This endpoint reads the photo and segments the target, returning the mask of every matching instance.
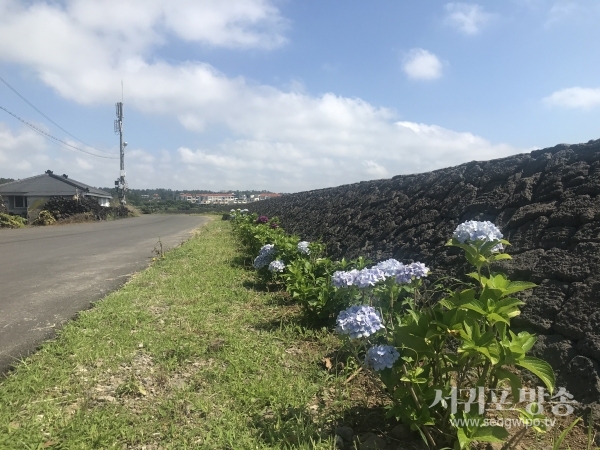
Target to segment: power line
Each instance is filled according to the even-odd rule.
[[[5,108],[0,105],[0,109],[3,110],[35,131],[40,134],[59,143],[62,147],[76,150],[87,154],[93,156],[101,158],[110,159],[120,159],[115,156],[110,156],[98,155],[74,146],[53,136],[46,132],[31,124]]]
[[[36,111],[45,118],[61,130],[69,135],[86,146],[91,148],[99,152],[106,153],[112,153],[106,151],[100,150],[95,148],[81,140],[63,128],[51,119],[30,102],[14,88],[5,80],[0,76],[0,81],[1,81],[18,96]]]

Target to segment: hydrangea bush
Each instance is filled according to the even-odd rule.
[[[447,245],[464,249],[466,258],[477,270],[467,275],[474,281],[431,305],[416,301],[422,280],[430,271],[423,263],[403,264],[395,260],[384,261],[366,270],[335,273],[331,281],[342,290],[357,288],[364,291],[363,300],[369,304],[341,312],[338,318],[338,332],[353,341],[353,348],[365,347],[364,365],[375,370],[386,386],[394,403],[388,414],[419,432],[431,448],[468,449],[472,442],[502,442],[509,433],[501,426],[486,426],[481,419],[464,426],[458,426],[455,419],[479,417],[471,411],[463,409],[453,412],[447,407],[454,388],[463,393],[478,386],[494,389],[507,382],[517,402],[521,380],[509,367],[516,366],[532,371],[552,393],[554,386],[554,374],[547,362],[525,355],[535,343],[535,337],[527,332],[515,333],[510,330],[510,320],[519,314],[523,303],[511,294],[536,286],[527,282],[511,282],[504,274],[491,272],[491,262],[511,258],[500,251],[509,244],[492,223],[471,221],[458,226]],[[380,312],[376,317],[374,307]],[[361,311],[371,311],[369,316]]]
[[[373,265],[362,257],[352,261],[334,261],[324,256],[324,245],[285,235],[281,227],[270,227],[278,222],[262,216],[237,214],[233,225],[260,273],[276,277],[283,282],[291,297],[299,301],[311,319],[324,319],[337,316],[336,331],[348,341],[359,360],[381,378],[394,402],[388,415],[403,422],[423,437],[431,448],[467,449],[474,442],[503,442],[508,432],[500,426],[486,426],[478,414],[463,408],[452,412],[447,406],[453,392],[464,392],[477,387],[495,389],[503,385],[510,387],[514,399],[518,399],[521,381],[511,368],[516,366],[531,371],[553,392],[554,374],[546,362],[526,355],[535,343],[535,336],[525,332],[515,333],[509,329],[511,319],[520,314],[521,301],[512,294],[534,287],[534,283],[511,281],[503,274],[491,272],[492,262],[511,258],[502,250],[509,245],[498,228],[490,222],[468,221],[458,226],[446,245],[462,249],[467,260],[475,269],[466,276],[471,280],[436,301],[429,297],[423,283],[431,271],[421,262],[403,263],[391,258]],[[466,426],[458,426],[456,419],[477,419]]]

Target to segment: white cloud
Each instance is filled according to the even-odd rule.
[[[482,7],[476,4],[458,3],[453,2],[445,5],[447,15],[445,19],[445,23],[457,29],[461,32],[468,35],[474,35],[480,32],[483,27],[489,22],[493,15],[484,11]]]
[[[49,169],[57,173],[66,173],[72,178],[85,182],[93,177],[96,184],[110,185],[112,181],[112,175],[115,171],[106,170],[115,164],[106,159],[100,160],[89,158],[83,154],[79,154],[74,150],[70,150],[51,143],[34,131],[25,127],[15,130],[0,121],[0,177],[23,178],[40,174]],[[42,125],[34,124],[42,129]]]
[[[591,88],[573,87],[556,91],[549,96],[543,99],[544,103],[550,106],[556,106],[573,109],[589,110],[600,105],[600,88]]]
[[[389,174],[387,170],[383,166],[379,164],[374,161],[369,160],[364,162],[367,168],[366,171],[370,176],[381,178],[385,178],[389,176]]]
[[[567,19],[573,16],[578,12],[583,10],[582,5],[572,1],[559,1],[554,3],[548,12],[548,17],[545,25],[549,26]]]
[[[285,22],[268,0],[228,2],[207,1],[139,0],[106,2],[68,1],[64,7],[54,3],[35,3],[26,7],[21,2],[0,0],[0,40],[12,44],[0,47],[0,61],[26,67],[63,97],[84,105],[104,105],[112,109],[115,98],[120,98],[120,80],[124,80],[126,88],[126,111],[133,108],[144,113],[177,117],[184,128],[200,134],[217,126],[227,136],[215,145],[196,145],[175,142],[174,147],[152,152],[145,148],[126,149],[126,167],[130,186],[215,189],[238,188],[270,189],[290,192],[336,185],[405,173],[422,172],[475,159],[501,157],[519,151],[512,147],[492,144],[472,134],[457,132],[433,125],[399,122],[396,112],[361,100],[327,93],[316,96],[307,94],[297,82],[285,90],[247,80],[243,77],[228,77],[213,66],[202,62],[167,62],[157,57],[155,48],[168,42],[185,40],[213,46],[271,48],[285,43],[281,28]],[[24,176],[40,173],[49,168],[90,184],[110,187],[117,174],[115,162],[80,156],[93,167],[78,163],[71,152],[46,145],[42,138],[27,131],[17,133],[0,127],[0,162],[16,172],[5,176]],[[442,75],[442,64],[434,54],[422,49],[413,49],[403,66],[409,77],[417,79],[436,79]],[[174,4],[192,16],[216,17],[211,23],[218,28],[209,33],[196,29],[175,10]],[[26,151],[21,155],[7,149],[16,139]],[[31,165],[27,170],[16,169],[23,161]],[[36,138],[36,145],[25,145],[26,140]],[[9,136],[2,140],[2,130]]]
[[[410,50],[410,51],[404,60],[403,69],[409,78],[423,80],[431,80],[439,78],[442,76],[442,63],[436,55],[426,50],[419,48],[415,48]]]

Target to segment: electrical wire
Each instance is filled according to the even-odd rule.
[[[86,146],[95,150],[102,153],[106,153],[111,154],[112,152],[105,151],[97,149],[86,143],[75,136],[63,128],[51,119],[30,102],[14,88],[5,80],[0,76],[0,81],[1,81],[18,96],[36,111],[45,118],[61,130],[69,135]]]
[[[110,159],[120,159],[116,156],[110,156],[98,155],[88,151],[82,149],[72,145],[60,139],[55,137],[33,125],[18,116],[0,105],[0,109],[6,112],[32,129],[45,137],[53,140],[57,142],[61,147],[69,149],[73,149],[87,154],[93,156],[101,158]]]

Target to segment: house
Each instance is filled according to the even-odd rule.
[[[197,197],[198,201],[203,204],[215,204],[213,203],[221,204],[225,204],[234,202],[235,197],[233,193],[209,193],[207,194],[198,194]]]
[[[44,174],[7,183],[0,185],[0,194],[9,213],[23,216],[32,219],[36,218],[46,202],[53,197],[84,197],[95,198],[101,206],[110,207],[111,194],[69,178],[66,174],[56,175],[49,169]]]
[[[259,200],[266,200],[274,198],[281,197],[281,194],[277,193],[263,193],[259,194]]]
[[[197,202],[197,198],[193,194],[185,193],[180,193],[178,197],[178,200],[182,201],[186,201],[191,203],[195,203]]]

